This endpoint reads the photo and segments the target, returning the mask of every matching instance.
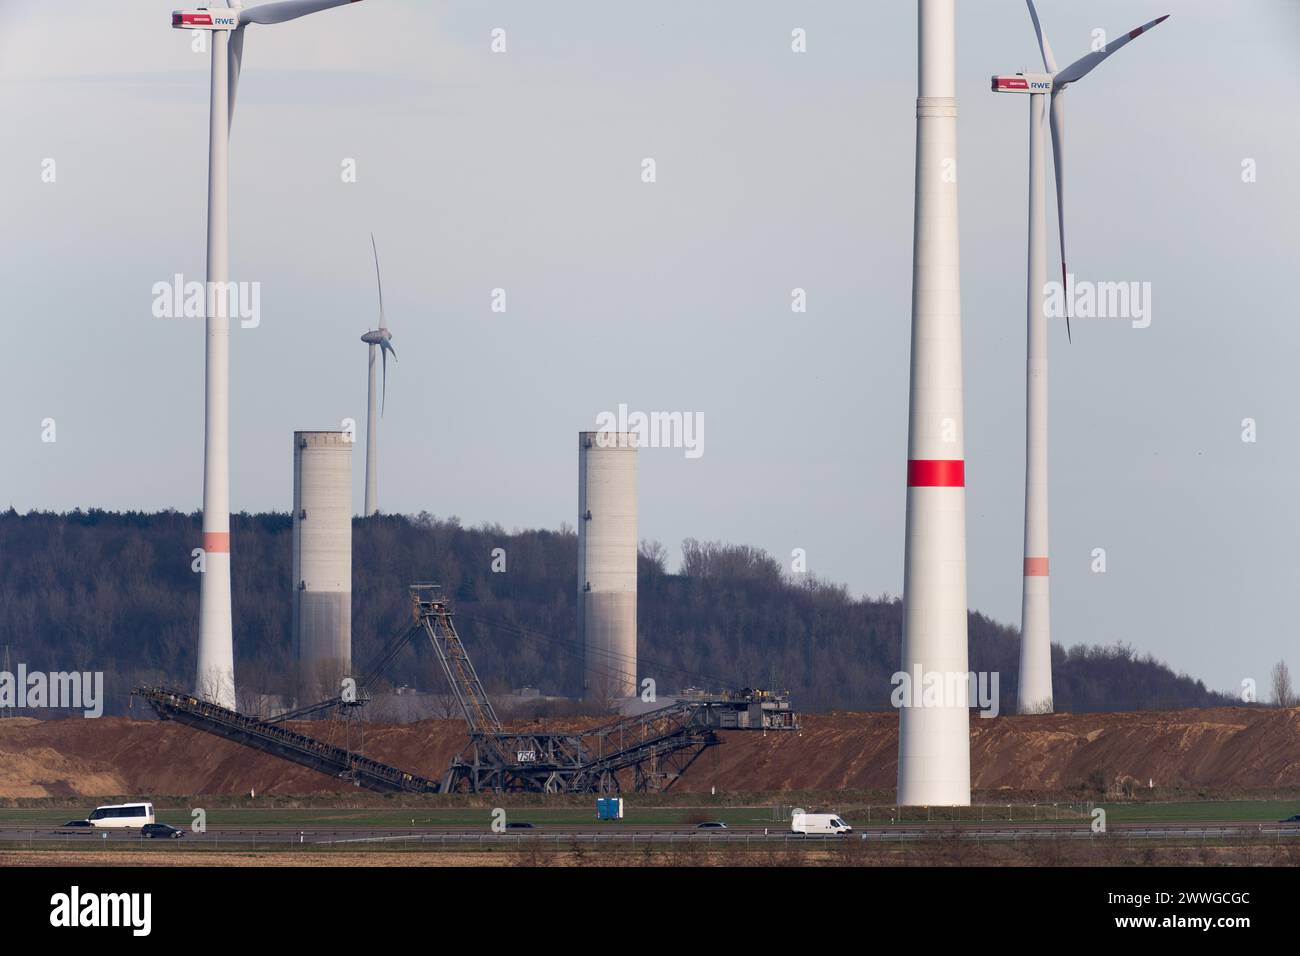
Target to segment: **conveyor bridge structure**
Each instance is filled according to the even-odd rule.
[[[796,730],[800,724],[787,696],[753,689],[721,694],[693,694],[648,711],[624,717],[585,731],[565,733],[508,730],[500,722],[455,628],[450,610],[437,585],[411,585],[412,624],[385,647],[376,665],[348,698],[333,698],[264,720],[238,713],[168,687],[141,687],[132,692],[148,702],[161,719],[170,719],[378,792],[438,793],[463,792],[619,793],[626,784],[635,792],[669,789],[705,749],[720,743],[719,729]],[[440,781],[431,780],[291,730],[284,722],[335,708],[355,707],[369,699],[369,690],[403,647],[422,633],[427,637],[467,723],[469,744],[454,758]]]
[[[161,719],[170,719],[194,728],[290,761],[328,775],[351,781],[360,787],[379,792],[437,793],[438,783],[300,733],[279,724],[257,719],[203,700],[191,694],[163,686],[137,688],[132,693],[146,701]]]

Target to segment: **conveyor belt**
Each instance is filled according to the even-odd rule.
[[[361,787],[378,792],[434,793],[439,791],[438,783],[296,732],[284,726],[259,720],[199,699],[192,695],[166,687],[142,687],[134,690],[132,694],[146,700],[161,719],[172,720],[287,760],[334,777],[349,780]]]

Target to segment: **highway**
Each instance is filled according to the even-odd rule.
[[[133,830],[70,829],[26,824],[0,824],[0,844],[60,843],[80,847],[110,843],[171,844],[254,847],[275,845],[332,846],[462,846],[515,845],[532,841],[563,845],[575,843],[740,844],[859,840],[882,843],[908,842],[955,837],[978,842],[999,842],[1044,839],[1092,839],[1097,836],[1086,822],[1070,824],[1053,823],[913,824],[862,827],[846,836],[790,834],[785,827],[738,827],[701,830],[688,825],[648,825],[632,827],[618,824],[560,825],[495,833],[486,827],[397,828],[304,826],[244,827],[212,826],[202,833],[187,831],[181,840],[144,839]],[[1258,838],[1271,841],[1300,839],[1300,825],[1233,822],[1111,825],[1106,835],[1142,840]]]

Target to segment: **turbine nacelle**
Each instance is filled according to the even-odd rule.
[[[369,331],[360,337],[362,341],[368,344],[391,348],[388,344],[392,337],[391,333],[387,328]]]
[[[278,24],[338,6],[358,2],[360,0],[280,0],[247,8],[228,0],[226,7],[215,9],[201,7],[189,10],[174,11],[172,15],[172,28],[190,30],[194,29],[236,31],[250,23],[265,24]]]
[[[992,92],[1002,92],[1036,94],[1049,94],[1053,88],[1054,75],[1045,73],[1019,73],[1011,75],[993,75],[991,83]]]
[[[222,10],[211,10],[207,8],[198,8],[193,10],[175,11],[172,15],[172,28],[188,30],[232,31],[240,27],[240,12],[238,8],[230,8]]]

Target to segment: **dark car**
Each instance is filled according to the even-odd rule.
[[[82,819],[80,820],[71,820],[62,825],[63,828],[70,828],[89,829],[93,827],[89,820]]]
[[[163,838],[178,839],[184,836],[185,830],[161,823],[150,823],[144,825],[141,829],[140,834],[142,838]]]
[[[505,826],[506,830],[528,830],[535,829],[535,825],[533,823],[520,821],[521,822],[507,822]]]
[[[1300,823],[1300,814],[1297,814],[1290,817],[1284,819],[1279,822],[1283,823]]]
[[[720,821],[709,821],[697,824],[697,829],[727,829],[727,823]]]

